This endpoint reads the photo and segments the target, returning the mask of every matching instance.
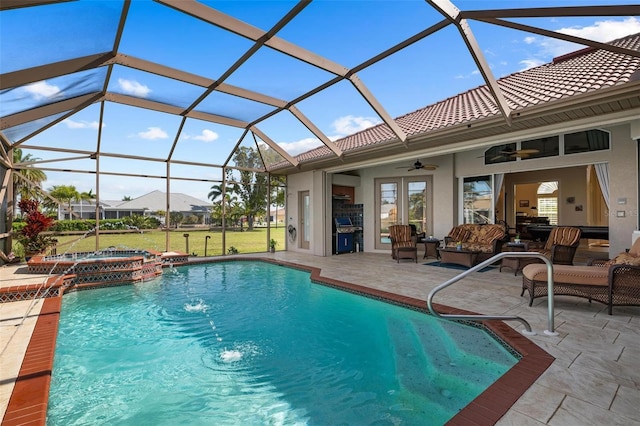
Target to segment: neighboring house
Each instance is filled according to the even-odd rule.
[[[165,192],[157,190],[128,201],[104,200],[99,203],[100,219],[116,219],[134,215],[153,216],[164,222],[164,214],[158,216],[157,211],[166,212],[167,197]],[[172,193],[169,200],[170,212],[179,212],[185,217],[191,215],[198,217],[198,223],[207,224],[211,213],[211,203],[182,193]],[[95,201],[84,200],[80,202],[71,203],[75,218],[96,219],[96,208]],[[65,207],[60,206],[58,215],[58,219],[68,219],[69,215]]]

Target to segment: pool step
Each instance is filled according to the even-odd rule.
[[[440,418],[448,419],[462,407],[457,407],[453,399],[454,393],[450,390],[451,384],[456,382],[454,378],[442,373],[433,362],[433,356],[428,354],[412,323],[407,321],[401,321],[397,319],[389,319],[388,324],[389,337],[393,345],[395,353],[396,375],[398,382],[399,393],[398,401],[407,401],[407,406],[422,407],[426,416],[433,419]],[[420,402],[414,402],[417,398]]]
[[[424,348],[428,348],[428,354],[435,354],[449,360],[447,363],[438,363],[438,368],[447,374],[458,375],[461,369],[468,382],[477,382],[481,388],[485,388],[485,383],[491,383],[515,364],[516,359],[487,334],[483,330],[455,322],[441,320],[438,327],[431,327],[427,330],[422,329],[419,324],[414,323],[414,329]],[[433,345],[436,340],[438,345]]]

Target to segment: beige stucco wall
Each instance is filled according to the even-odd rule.
[[[612,148],[608,151],[514,162],[485,166],[482,159],[483,149],[439,156],[420,160],[440,166],[434,171],[408,171],[395,164],[359,169],[360,179],[335,176],[336,184],[345,184],[344,179],[355,184],[355,203],[364,203],[364,249],[371,252],[375,246],[375,179],[393,177],[413,177],[426,174],[432,176],[433,201],[432,205],[433,229],[430,233],[441,238],[458,222],[458,211],[460,180],[464,177],[505,173],[507,188],[515,182],[532,182],[546,180],[558,180],[560,184],[559,200],[560,204],[559,223],[566,225],[587,225],[586,165],[603,162],[609,163],[611,212],[609,220],[610,232],[610,254],[615,255],[630,246],[632,233],[637,227],[638,220],[637,155],[636,143],[631,137],[632,128],[628,122],[624,124],[598,127],[611,132]],[[297,194],[303,190],[309,190],[311,195],[313,233],[309,251],[298,248],[298,241],[294,244],[289,243],[289,250],[311,252],[319,255],[330,254],[331,240],[331,201],[330,186],[334,181],[333,174],[316,171],[296,174],[289,177],[288,201],[288,222],[298,226],[298,205]],[[571,205],[566,204],[566,197],[575,196],[575,204]],[[575,211],[575,205],[583,205],[583,211]],[[626,198],[626,204],[617,204],[617,200]],[[616,211],[624,211],[624,217],[617,217]],[[571,131],[585,130],[591,127],[580,129],[572,128]],[[538,133],[537,137],[547,135]]]

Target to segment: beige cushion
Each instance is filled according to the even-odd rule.
[[[640,257],[640,238],[638,238],[632,246],[628,253],[633,256]]]
[[[554,265],[553,269],[554,271],[553,275],[554,283],[578,284],[591,285],[608,286],[608,278],[609,268],[593,266]],[[524,267],[522,272],[525,277],[534,281],[547,281],[547,268],[546,264],[531,264]]]
[[[618,264],[623,264],[635,266],[640,266],[640,256],[633,255],[625,252],[618,255],[613,259],[607,261],[605,265],[608,266]]]

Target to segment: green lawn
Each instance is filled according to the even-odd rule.
[[[185,234],[189,234],[188,243],[189,241],[188,253],[200,256],[205,256],[205,244],[206,236],[210,237],[207,242],[207,256],[222,255],[222,233],[203,230],[182,229],[169,232],[170,238],[169,251],[187,252],[187,248]],[[108,247],[140,249],[152,249],[165,252],[166,240],[165,231],[145,231],[144,233],[100,234],[99,239],[99,248],[103,249]],[[268,251],[267,228],[257,228],[252,231],[236,232],[226,232],[226,251],[232,246],[236,248],[239,253],[255,253]],[[94,251],[96,247],[95,242],[95,236],[82,237],[78,235],[60,235],[55,237],[59,240],[57,254],[69,251],[73,252]],[[278,242],[275,250],[283,250],[285,246],[285,227],[271,228],[271,237]]]

